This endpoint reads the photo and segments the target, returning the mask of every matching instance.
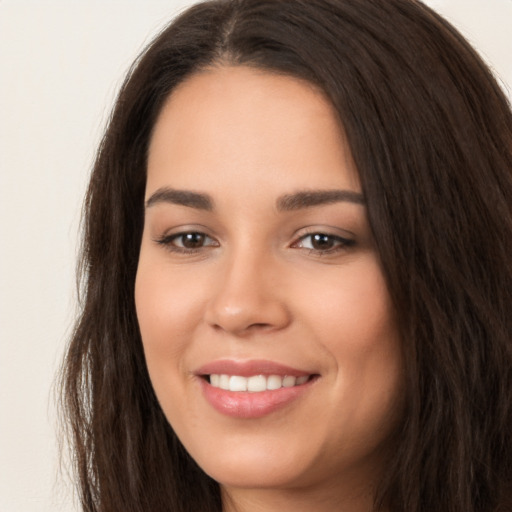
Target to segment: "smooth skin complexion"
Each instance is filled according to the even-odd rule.
[[[374,484],[385,469],[391,438],[400,419],[403,389],[403,362],[392,306],[374,246],[358,176],[341,128],[330,104],[313,86],[295,79],[250,68],[217,66],[192,76],[172,93],[157,122],[149,149],[145,223],[136,283],[136,306],[150,378],[164,413],[189,453],[222,487],[225,511],[370,511]],[[234,391],[250,385],[254,391]]]

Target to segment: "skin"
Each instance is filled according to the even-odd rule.
[[[310,85],[299,80],[246,67],[217,66],[192,76],[172,93],[157,121],[149,149],[145,223],[136,283],[136,306],[150,378],[165,415],[191,455],[207,473],[221,484],[225,510],[370,511],[374,486],[386,465],[392,436],[400,418],[404,377],[400,342],[391,304],[363,204],[348,199],[284,210],[276,205],[281,197],[301,191],[338,190],[361,193],[358,175],[337,116],[324,96]],[[196,371],[200,366],[219,359],[275,361],[319,376],[298,399],[261,418],[235,418],[218,413],[205,398]],[[213,204],[210,211],[196,204],[187,206],[154,194],[167,188],[208,194]],[[184,239],[176,234],[198,232],[207,235],[191,251],[183,252]],[[314,245],[313,233],[327,234],[324,245]]]

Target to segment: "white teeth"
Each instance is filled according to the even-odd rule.
[[[276,390],[282,387],[288,388],[304,384],[309,380],[309,376],[300,376],[302,377],[271,375],[270,376],[258,375],[247,377],[234,375],[218,374],[210,374],[210,384],[214,387],[237,392],[241,391],[258,392],[269,390]]]
[[[218,387],[225,390],[229,390],[229,376],[227,375],[220,375],[219,378],[219,383]]]
[[[240,376],[231,376],[229,379],[229,390],[232,391],[247,391],[248,379]]]
[[[295,386],[296,382],[296,377],[290,376],[285,376],[283,380],[283,387],[291,387]]]
[[[282,385],[282,377],[275,375],[271,375],[267,377],[267,389],[270,390],[274,390],[278,389],[283,386]]]
[[[297,385],[301,385],[305,383],[309,378],[309,376],[302,376],[297,378],[296,383]]]
[[[247,381],[247,390],[251,392],[257,392],[264,391],[267,389],[267,385],[265,376],[261,375],[257,375],[259,376],[253,376],[248,378]]]

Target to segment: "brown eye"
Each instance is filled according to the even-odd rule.
[[[205,234],[196,232],[187,233],[177,236],[175,240],[175,244],[178,241],[177,245],[181,246],[188,249],[195,249],[199,248],[203,246],[205,242],[206,236]]]
[[[320,254],[334,252],[345,249],[355,244],[354,240],[345,238],[335,235],[318,232],[305,235],[296,243],[292,246],[299,248],[307,249],[312,252]]]
[[[311,245],[313,249],[318,250],[328,250],[333,248],[337,242],[333,236],[319,233],[320,234],[315,234],[311,236]]]
[[[218,242],[204,233],[191,231],[189,232],[184,232],[171,235],[168,235],[156,240],[157,243],[165,247],[169,250],[175,252],[194,252],[209,247],[217,247],[219,246]]]

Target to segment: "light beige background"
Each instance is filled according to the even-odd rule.
[[[94,152],[116,91],[128,66],[146,42],[181,8],[193,2],[187,1],[98,1],[48,1],[0,0],[0,512],[70,512],[78,509],[73,501],[70,483],[65,474],[59,476],[55,408],[52,402],[51,388],[75,314],[74,269],[81,202]],[[512,86],[512,0],[429,0],[430,4],[448,17],[473,42],[496,71],[503,83]]]

